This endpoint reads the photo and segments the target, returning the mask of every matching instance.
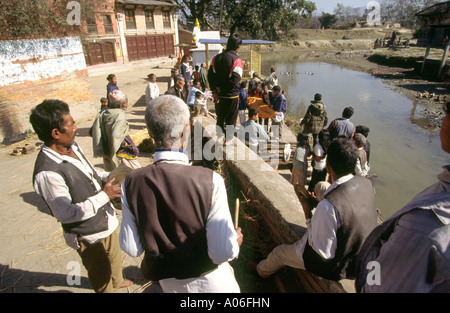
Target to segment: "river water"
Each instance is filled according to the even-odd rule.
[[[303,62],[297,57],[290,55],[267,56],[263,56],[262,73],[268,74],[270,67],[274,67],[278,75],[279,84],[285,91],[288,104],[288,115],[302,118],[315,93],[321,93],[323,102],[326,106],[330,123],[335,118],[340,117],[344,108],[350,105],[356,110],[351,120],[355,125],[364,125],[370,128],[368,139],[371,145],[370,163],[371,173],[377,175],[371,179],[376,189],[377,207],[381,210],[385,219],[401,208],[416,194],[438,180],[436,176],[442,171],[442,166],[450,163],[448,154],[441,150],[439,134],[432,134],[419,129],[414,122],[421,118],[420,112],[423,108],[407,97],[394,91],[380,79],[366,73],[345,69],[338,66],[320,62]],[[281,74],[287,72],[293,73],[291,75]]]

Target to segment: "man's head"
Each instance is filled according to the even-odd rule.
[[[358,149],[352,140],[340,138],[341,139],[336,139],[331,142],[329,148],[328,146],[326,163],[328,172],[331,173],[330,169],[336,174],[337,178],[347,175],[353,172],[357,163],[358,155]]]
[[[68,104],[60,100],[53,99],[51,100],[46,100],[38,105],[31,111],[30,122],[34,130],[40,139],[48,146],[52,145],[56,141],[60,142],[65,145],[71,146],[75,140],[75,133],[77,129],[71,116]]]
[[[176,68],[172,68],[171,71],[171,76],[173,77],[177,75],[178,73],[178,69]]]
[[[275,97],[279,95],[281,92],[281,87],[277,85],[278,86],[275,86],[272,88],[272,92]]]
[[[100,100],[102,106],[107,106],[108,104],[108,99],[104,97],[103,96]]]
[[[145,114],[145,119],[148,131],[155,141],[157,147],[162,148],[170,148],[174,146],[181,137],[186,126],[189,125],[190,112],[184,101],[177,97],[170,95],[163,95],[152,100],[147,106]]]
[[[254,108],[250,108],[248,112],[249,121],[250,120],[257,120],[259,111],[257,110],[259,109]]]
[[[342,117],[347,119],[351,118],[354,113],[354,109],[351,107],[347,107],[343,110]]]
[[[227,50],[232,50],[237,51],[240,47],[242,43],[242,39],[240,35],[236,33],[229,35],[229,37],[227,43]]]
[[[316,93],[314,97],[314,102],[321,102],[322,100],[322,95],[320,93]]]
[[[179,89],[180,89],[184,88],[185,82],[184,76],[181,74],[177,74],[175,77],[175,86]]]
[[[109,94],[110,100],[110,107],[113,108],[127,108],[128,106],[128,99],[127,97],[122,91],[118,90],[114,90]]]

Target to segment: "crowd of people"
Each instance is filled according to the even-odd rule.
[[[243,62],[238,54],[242,41],[238,34],[232,34],[224,51],[214,57],[209,72],[202,66],[191,73],[188,57],[183,58],[179,73],[172,71],[167,92],[160,96],[155,74],[150,74],[146,94],[145,122],[149,133],[155,141],[153,164],[142,168],[137,161],[139,152],[128,133],[129,129],[125,114],[128,103],[127,96],[119,89],[115,75],[108,76],[107,95],[101,102],[101,109],[91,129],[94,156],[103,156],[105,171],[96,170],[75,141],[77,128],[66,103],[59,100],[45,100],[31,111],[30,121],[35,131],[44,144],[37,157],[33,174],[33,184],[37,193],[42,196],[56,219],[61,223],[66,243],[77,251],[88,273],[89,280],[95,292],[113,292],[119,288],[130,286],[133,282],[122,278],[121,250],[133,257],[144,255],[141,267],[143,278],[159,282],[164,292],[241,292],[230,262],[238,256],[244,237],[240,228],[234,225],[231,217],[224,180],[220,174],[204,167],[192,165],[183,146],[190,135],[190,117],[196,109],[207,115],[204,99],[209,96],[205,89],[206,81],[210,86],[215,107],[217,126],[223,130],[229,125],[235,125],[243,110],[242,126],[253,130],[247,139],[249,146],[257,144],[251,134],[264,137],[271,127],[282,125],[283,119],[259,120],[257,109],[240,106],[247,96],[260,97],[277,112],[286,112],[286,101],[273,69],[268,81],[259,82],[257,73],[248,84],[242,83]],[[378,226],[374,188],[367,176],[370,152],[367,126],[355,126],[350,120],[355,110],[349,106],[344,109],[341,117],[329,122],[321,94],[316,94],[302,121],[303,131],[298,134],[291,181],[295,188],[307,186],[307,160],[312,160],[313,172],[308,187],[309,194],[300,198],[308,231],[298,242],[278,246],[255,268],[260,277],[268,277],[284,266],[304,269],[321,277],[336,281],[345,278],[354,279],[357,292],[441,292],[450,290],[449,262],[450,220],[450,166],[445,166],[438,183],[426,189],[388,220]],[[450,103],[447,103],[440,136],[443,150],[450,153]],[[122,165],[133,169],[121,183],[110,177],[109,172]],[[118,220],[113,203],[117,199],[121,199],[122,221]],[[382,272],[373,274],[368,266],[372,262],[379,264]],[[225,131],[224,144],[232,139]],[[376,274],[380,279],[368,279]],[[246,108],[249,117],[244,121]]]

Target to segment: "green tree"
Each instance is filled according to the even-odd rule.
[[[224,1],[224,5],[222,19],[223,28],[229,29],[230,33],[237,31],[245,33],[252,38],[271,40],[277,40],[281,38],[289,36],[290,32],[300,20],[302,17],[310,18],[316,7],[314,3],[310,1],[300,0],[252,0],[244,1],[235,0],[231,1]]]
[[[331,14],[323,12],[322,11],[322,15],[319,17],[319,21],[320,21],[323,28],[328,29],[332,28],[336,23],[338,20],[337,16],[335,14]]]
[[[383,0],[380,2],[381,6],[381,16],[382,20],[387,21],[391,21],[401,23],[403,27],[407,27],[414,28],[417,24],[417,18],[415,14],[426,8],[438,3],[443,2],[438,0]]]
[[[67,16],[70,11],[67,8],[68,1],[60,0],[23,0],[19,1],[5,0],[0,0],[0,40],[28,39],[44,38],[73,35],[80,35],[81,30],[79,25],[69,25],[67,22]],[[77,0],[80,5],[81,15],[85,18],[93,16],[93,8],[102,0]]]

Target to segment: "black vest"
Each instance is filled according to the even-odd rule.
[[[147,279],[154,281],[167,278],[187,279],[197,277],[201,274],[217,267],[208,256],[206,233],[206,223],[212,203],[213,179],[213,171],[203,167],[164,163],[157,163],[132,172],[126,177],[125,184],[127,199],[131,211],[135,217],[145,252],[144,260],[141,265],[143,276]]]
[[[41,150],[36,160],[33,175],[33,184],[37,173],[44,171],[51,171],[57,173],[63,177],[69,189],[73,204],[86,201],[90,197],[94,196],[99,192],[97,192],[93,181],[88,178],[85,174],[72,164],[66,161],[59,164],[49,157]],[[75,234],[82,236],[98,233],[108,229],[108,217],[104,206],[98,210],[96,215],[86,220],[66,224],[62,223],[62,227],[65,232]],[[99,183],[102,186],[101,180],[93,169],[95,178]]]
[[[377,225],[377,216],[374,189],[372,184],[368,179],[359,176],[355,176],[347,182],[338,186],[325,197],[338,211],[341,224],[337,231],[337,246],[334,258],[329,260],[325,259],[316,252],[307,241],[303,255],[304,264],[307,270],[315,274],[324,278],[336,281],[346,278],[355,278],[355,263],[357,255],[365,239]]]

